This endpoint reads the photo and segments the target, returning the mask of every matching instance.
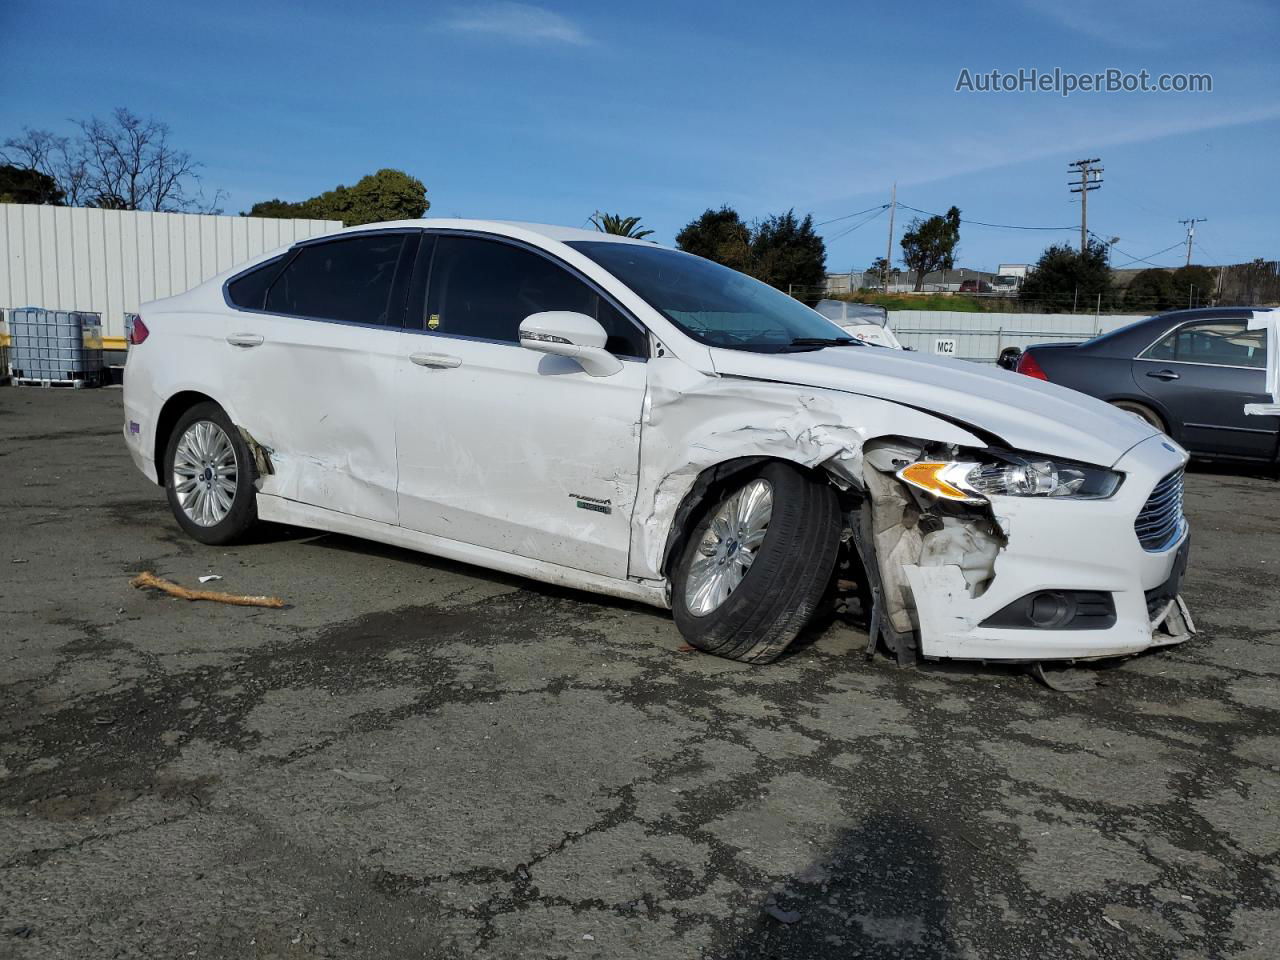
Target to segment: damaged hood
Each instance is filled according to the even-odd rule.
[[[712,360],[718,374],[836,390],[879,398],[935,413],[997,436],[1010,448],[1111,467],[1130,448],[1159,432],[1139,419],[1104,402],[1069,389],[991,366],[918,353],[867,347],[832,347],[809,352],[770,354],[712,348]]]

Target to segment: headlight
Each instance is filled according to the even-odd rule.
[[[983,459],[943,461],[918,461],[900,469],[896,475],[905,482],[942,499],[956,502],[983,503],[991,496],[1043,497],[1077,499],[1099,499],[1111,496],[1120,484],[1121,474],[1102,468],[1068,462],[1050,460],[1034,455],[1001,451]]]

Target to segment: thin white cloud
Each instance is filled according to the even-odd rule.
[[[592,42],[580,26],[561,14],[535,5],[504,0],[476,5],[459,12],[445,24],[451,29],[460,32],[488,35],[512,41],[527,43],[558,43],[580,46],[588,45]]]
[[[850,181],[885,190],[896,180],[900,189],[998,170],[1023,163],[1080,154],[1096,156],[1109,147],[1148,143],[1171,137],[1188,137],[1229,127],[1280,120],[1280,103],[1272,102],[1233,111],[1210,111],[1178,116],[1124,113],[1101,118],[1093,111],[1068,118],[1060,116],[1038,124],[1028,122],[1003,136],[960,132],[949,135],[938,130],[927,145],[887,136],[879,142],[864,139],[843,149],[835,146],[818,156],[805,157],[807,190],[797,191],[785,173],[799,162],[793,152],[785,155],[755,155],[752,174],[757,182],[789,184],[784,195],[765,195],[756,204],[766,207],[783,202],[802,208],[837,209],[844,198],[864,196],[864,191],[848,192]]]
[[[1211,9],[1199,0],[1129,0],[1119,4],[1108,0],[1022,0],[1027,8],[1071,31],[1113,47],[1131,50],[1156,50],[1195,36],[1233,34],[1256,28],[1274,18],[1274,9],[1256,0],[1217,0]]]

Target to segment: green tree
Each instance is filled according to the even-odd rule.
[[[278,199],[256,202],[243,216],[284,219],[293,218],[307,218],[307,214],[303,212],[304,202],[294,203],[283,201]]]
[[[298,202],[288,202],[275,199],[254,204],[245,215],[263,217],[341,220],[346,227],[388,221],[421,218],[430,206],[425,185],[419,180],[401,171],[390,169],[382,169],[364,177],[351,187],[341,185],[317,196]]]
[[[1169,307],[1202,306],[1211,305],[1217,290],[1218,271],[1213,268],[1193,264],[1178,268],[1173,273],[1173,298]]]
[[[688,224],[677,234],[676,243],[679,249],[701,256],[757,278],[782,290],[820,286],[825,280],[825,243],[814,230],[811,215],[799,221],[793,210],[748,226],[733,208],[724,205],[719,210],[709,209]]]
[[[1059,309],[1076,303],[1092,306],[1100,293],[1104,302],[1108,302],[1111,292],[1111,272],[1108,262],[1108,247],[1103,243],[1091,241],[1085,251],[1081,252],[1066,244],[1056,244],[1046,248],[1036,265],[1024,280],[1019,292],[1020,299],[1026,301],[1041,301]]]
[[[900,240],[903,253],[903,261],[909,270],[916,271],[915,289],[917,293],[922,290],[925,276],[932,271],[953,269],[956,248],[959,240],[960,210],[953,205],[945,215],[936,215],[924,220],[914,219]]]
[[[676,236],[676,244],[679,249],[705,258],[743,272],[748,272],[748,265],[751,249],[751,231],[736,211],[726,205],[718,210],[708,209],[699,217],[687,224]]]
[[[783,291],[817,287],[823,284],[825,279],[825,242],[813,229],[812,215],[808,215],[802,220],[797,220],[793,209],[784,214],[772,216],[754,227],[750,247],[749,274]]]
[[[1131,310],[1157,312],[1168,309],[1175,299],[1173,275],[1171,271],[1161,268],[1149,268],[1136,273],[1125,288],[1122,300],[1124,307]]]
[[[618,214],[608,214],[598,211],[590,217],[590,221],[599,232],[638,239],[644,238],[654,232],[649,229],[637,229],[640,225],[640,217],[635,216],[623,217]]]
[[[1152,312],[1210,304],[1214,297],[1217,285],[1217,273],[1214,269],[1197,265],[1189,265],[1172,270],[1155,268],[1143,270],[1134,276],[1125,290],[1123,299],[1124,307],[1135,310],[1148,310]]]
[[[0,168],[0,202],[29,204],[62,205],[64,201],[64,194],[54,178],[37,170],[2,164]]]
[[[899,274],[899,269],[891,267],[885,257],[877,257],[863,273],[861,286],[869,288],[879,286],[886,281],[886,276],[890,279]]]

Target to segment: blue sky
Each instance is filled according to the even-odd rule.
[[[642,216],[663,244],[703,208],[729,203],[749,219],[792,208],[824,221],[887,202],[894,180],[901,202],[935,212],[955,203],[965,217],[994,223],[1077,228],[1053,233],[963,226],[959,261],[976,268],[1034,260],[1050,239],[1078,242],[1079,207],[1066,187],[1069,160],[1102,157],[1106,183],[1090,197],[1090,228],[1117,242],[1114,264],[1139,256],[1163,265],[1181,263],[1181,249],[1150,256],[1183,237],[1182,217],[1208,217],[1197,229],[1197,263],[1280,257],[1280,192],[1274,180],[1280,149],[1280,5],[1264,0],[1131,0],[1012,0],[999,4],[701,3],[346,2],[130,3],[8,0],[0,5],[1,139],[27,126],[67,131],[67,120],[124,106],[169,122],[175,142],[203,161],[206,185],[227,190],[226,212],[239,212],[260,198],[300,199],[384,166],[402,167],[427,183],[433,215],[519,219],[579,225],[596,209]],[[954,92],[958,74],[1034,68],[1082,73],[1104,70],[1210,73],[1213,93],[982,94]],[[826,224],[829,270],[861,268],[885,251],[888,219],[883,215],[842,236],[859,218]],[[899,209],[894,254],[903,227],[913,214]]]

